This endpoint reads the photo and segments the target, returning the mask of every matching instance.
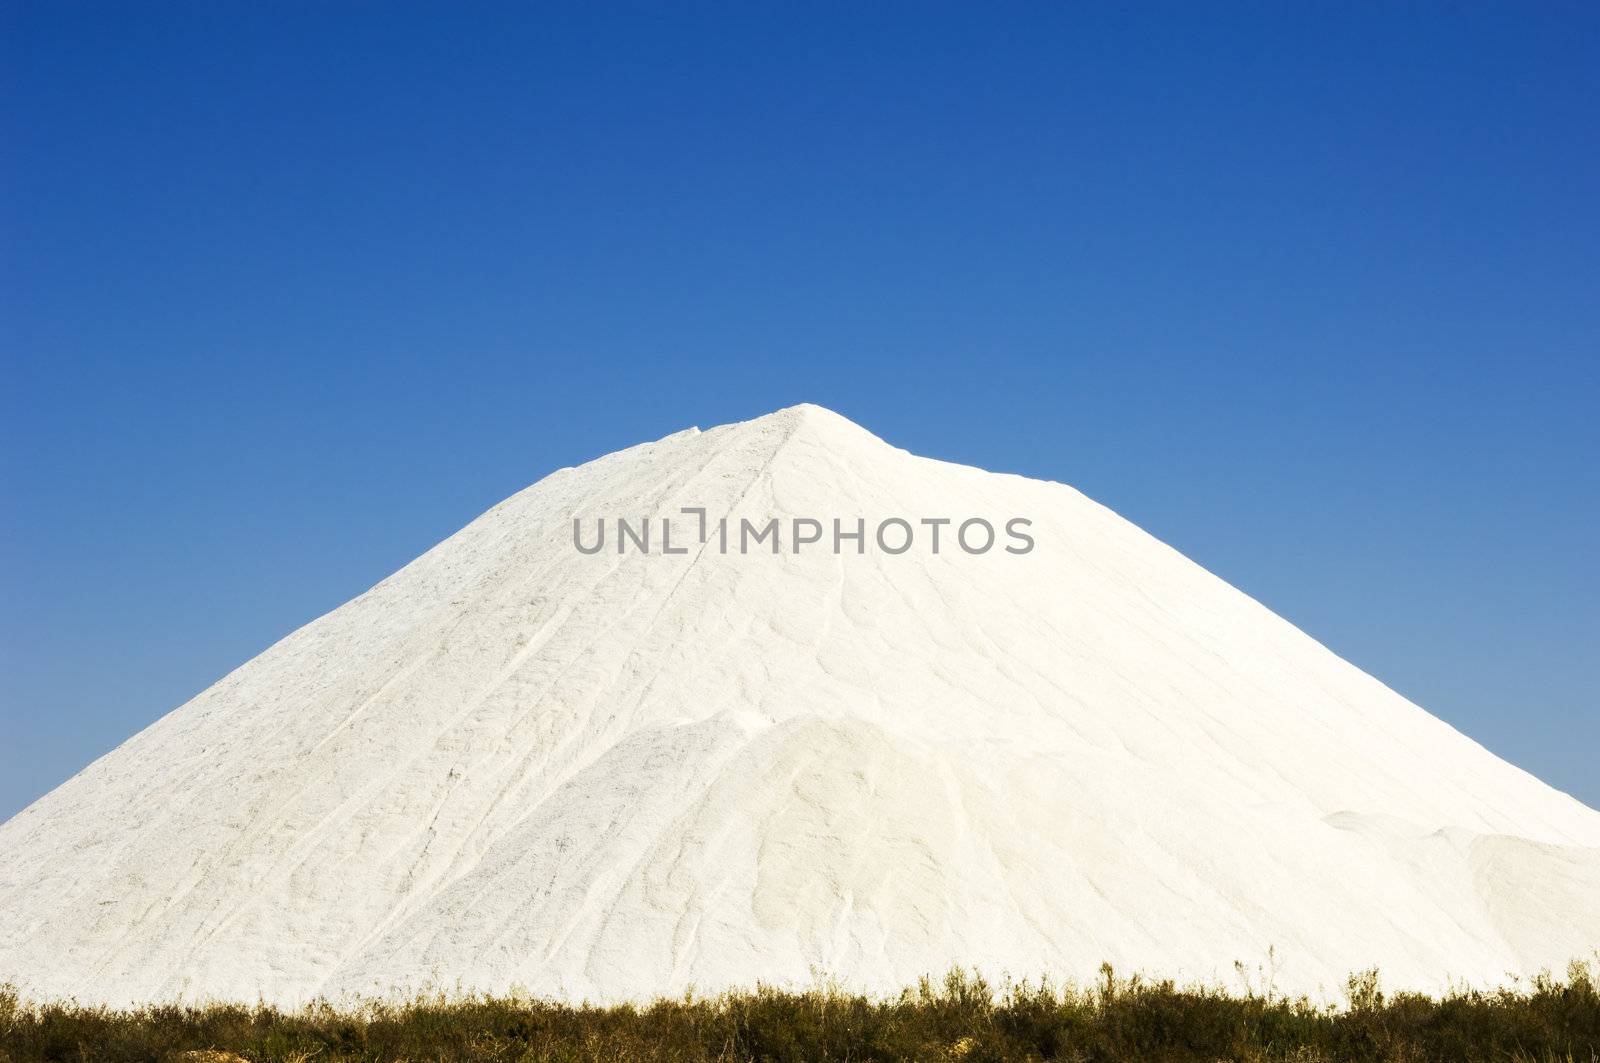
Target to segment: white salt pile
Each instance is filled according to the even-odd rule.
[[[679,434],[558,472],[509,499],[362,596],[286,638],[0,827],[0,976],[33,995],[125,1002],[185,996],[299,1002],[318,994],[406,993],[429,985],[610,1000],[834,976],[847,986],[885,991],[958,964],[1019,976],[1091,977],[1099,965],[1236,985],[1234,963],[1271,964],[1279,990],[1334,991],[1351,971],[1377,965],[1392,987],[1495,983],[1588,954],[1600,941],[1600,815],[1494,756],[1137,528],[1067,487],[913,457],[827,410],[801,405],[750,422]],[[651,550],[617,553],[616,519],[651,519]],[[992,549],[971,554],[955,540],[960,522],[982,518],[997,533]],[[779,537],[739,553],[740,518]],[[833,550],[834,518],[866,534]],[[719,548],[718,519],[729,518],[736,541]],[[672,553],[661,552],[662,518],[671,518]]]

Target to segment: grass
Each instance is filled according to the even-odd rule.
[[[1374,971],[1350,979],[1347,1003],[1337,1008],[1274,995],[1237,994],[1115,977],[1110,968],[1091,986],[1016,985],[997,990],[975,975],[955,971],[938,984],[926,981],[891,1000],[875,1000],[833,989],[787,992],[764,988],[703,999],[692,997],[639,1006],[594,1007],[482,997],[421,999],[404,1005],[372,1004],[341,1010],[323,1004],[291,1013],[264,1006],[155,1007],[126,1011],[59,1003],[28,1004],[12,989],[0,989],[0,1063],[91,1060],[112,1063],[322,1063],[326,1061],[671,1061],[675,1063],[769,1061],[1062,1061],[1294,1061],[1600,1063],[1600,964],[1577,964],[1563,978],[1543,977],[1520,989],[1488,993],[1461,991],[1442,997],[1383,993]]]

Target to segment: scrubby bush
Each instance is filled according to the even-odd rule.
[[[764,987],[703,999],[662,1000],[647,1006],[594,1007],[476,997],[420,999],[404,1005],[372,1003],[340,1010],[323,1004],[297,1011],[224,1005],[123,1010],[23,1000],[14,989],[0,990],[0,1063],[104,1061],[114,1063],[253,1063],[535,1061],[862,1063],[873,1061],[1150,1061],[1156,1063],[1390,1061],[1394,1063],[1600,1063],[1600,965],[1575,964],[1563,978],[1541,977],[1522,990],[1454,992],[1443,997],[1383,993],[1376,971],[1353,976],[1342,1008],[1253,992],[1242,994],[1116,977],[1108,967],[1090,987],[1016,984],[997,989],[977,976],[956,970],[939,982],[926,980],[891,1000],[872,999],[830,987],[795,993]]]

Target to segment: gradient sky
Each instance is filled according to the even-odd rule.
[[[701,5],[221,4],[6,4],[0,12],[0,817],[8,816],[285,634],[371,585],[505,496],[552,471],[643,440],[813,400],[921,454],[1069,482],[1145,527],[1499,754],[1600,806],[1600,181],[1600,9],[1592,5],[1157,5]]]

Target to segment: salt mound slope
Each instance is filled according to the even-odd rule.
[[[185,996],[302,1001],[316,994],[399,993],[430,985],[612,999],[832,976],[877,991],[961,964],[1020,975],[1090,976],[1099,965],[1232,983],[1236,959],[1253,968],[1272,950],[1279,989],[1330,992],[1350,971],[1378,964],[1390,984],[1437,990],[1450,978],[1485,984],[1563,964],[1600,944],[1600,815],[1492,755],[1153,538],[1068,487],[913,457],[826,410],[807,405],[702,433],[686,432],[557,472],[504,502],[372,590],[289,636],[0,827],[0,974],[30,993],[122,1002]],[[572,518],[663,515],[697,504],[716,516],[917,517],[1031,517],[1032,553],[790,553],[582,554],[572,546]]]

